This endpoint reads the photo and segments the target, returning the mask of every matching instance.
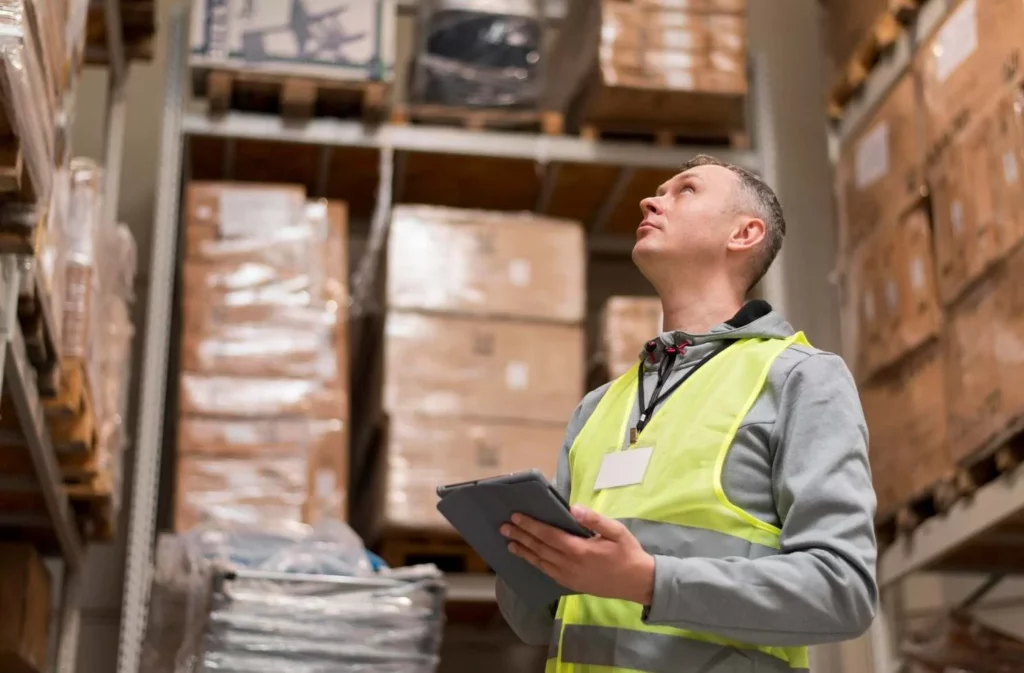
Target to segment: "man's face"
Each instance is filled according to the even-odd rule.
[[[724,264],[732,234],[747,218],[737,209],[740,185],[738,176],[724,166],[707,165],[692,168],[675,176],[657,189],[655,196],[644,199],[641,203],[642,220],[637,230],[633,258],[642,271],[653,270],[653,265],[665,262],[684,265],[694,271],[705,269],[710,265]]]

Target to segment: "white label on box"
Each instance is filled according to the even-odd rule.
[[[910,271],[912,288],[916,291],[924,289],[925,277],[924,262],[920,257],[916,257],[912,260]]]
[[[257,444],[259,440],[259,436],[257,431],[253,424],[249,423],[244,423],[236,422],[234,423],[228,423],[223,426],[223,431],[225,439],[229,444],[236,445],[250,445]]]
[[[318,500],[329,500],[334,498],[337,493],[337,476],[334,470],[320,468],[315,471],[315,483],[314,490]]]
[[[855,159],[855,181],[858,189],[864,189],[886,175],[889,169],[889,149],[888,124],[884,122],[879,124],[862,139],[857,148]]]
[[[936,76],[939,82],[944,82],[978,47],[978,33],[976,0],[967,0],[949,18],[939,32],[932,49],[933,56],[936,62]]]
[[[864,295],[864,313],[868,320],[874,320],[876,314],[874,298],[872,293],[869,292]]]
[[[693,49],[695,41],[693,31],[685,29],[665,29],[663,32],[663,44],[665,48],[687,50]]]
[[[1015,184],[1018,179],[1018,169],[1016,157],[1014,151],[1011,150],[1004,153],[1003,158],[1003,166],[1005,182],[1008,184]]]
[[[670,71],[665,73],[667,87],[671,89],[692,90],[695,88],[693,73],[685,71]]]
[[[506,369],[506,384],[509,389],[514,390],[523,390],[528,387],[529,379],[529,370],[528,365],[524,362],[518,361],[508,362]]]
[[[530,283],[532,274],[530,261],[525,259],[518,258],[509,261],[508,272],[509,281],[516,287],[527,287]]]
[[[289,195],[282,192],[254,189],[226,189],[220,195],[220,220],[218,224],[221,237],[228,238],[266,234],[294,224],[295,216],[292,200]]]
[[[655,67],[669,69],[681,69],[688,70],[693,68],[694,64],[693,56],[689,53],[683,52],[654,51],[647,53],[648,62]]]
[[[898,301],[899,297],[896,283],[892,280],[888,280],[886,287],[886,297],[890,310],[894,312],[897,308]]]
[[[953,230],[956,235],[961,234],[963,227],[963,205],[958,201],[956,201],[951,204],[950,211],[950,217]]]

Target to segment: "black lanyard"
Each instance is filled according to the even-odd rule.
[[[630,444],[635,443],[639,435],[649,422],[656,408],[669,397],[694,374],[713,358],[734,344],[736,340],[729,340],[726,345],[713,351],[699,361],[678,381],[665,392],[659,396],[674,362],[676,353],[671,353],[666,356],[659,368],[658,379],[653,393],[650,405],[646,405],[644,393],[644,367],[642,362],[638,368],[638,389],[639,415],[637,425],[630,430]]]

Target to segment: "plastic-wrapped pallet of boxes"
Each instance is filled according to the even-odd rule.
[[[387,263],[387,312],[384,339],[384,405],[389,418],[383,512],[378,523],[389,529],[447,529],[436,509],[436,486],[537,467],[553,478],[566,423],[583,393],[585,351],[582,328],[585,306],[585,252],[582,228],[577,223],[534,216],[420,206],[398,206],[394,209]]]
[[[341,80],[391,80],[394,68],[396,8],[394,0],[287,0],[196,0],[192,9],[190,60],[192,67],[251,71],[283,76],[301,76]]]
[[[308,201],[301,186],[199,182],[188,185],[186,210],[179,413],[176,529],[184,531],[205,520],[247,523],[262,520],[305,521],[346,517],[348,384],[346,316],[347,296],[347,210],[342,202]]]
[[[631,2],[604,0],[599,59],[602,77],[608,85],[720,93],[745,93],[747,88],[746,58],[747,42],[746,3],[741,0],[696,3],[685,0],[635,0]]]
[[[603,309],[601,319],[601,346],[609,379],[614,379],[624,374],[636,364],[644,344],[662,333],[663,315],[661,301],[656,297],[617,296],[609,298]]]
[[[457,107],[535,108],[543,89],[545,61],[542,3],[537,0],[425,0],[420,3],[419,26],[420,42],[415,60],[412,99],[418,103],[431,103]]]

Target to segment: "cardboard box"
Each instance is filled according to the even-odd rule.
[[[585,245],[582,227],[578,223],[526,214],[512,214],[422,206],[397,206],[393,212],[387,263],[387,304],[392,309],[439,311],[494,317],[532,318],[570,323],[581,323],[585,314]]]
[[[1000,275],[996,310],[998,318],[992,329],[994,345],[994,353],[1000,381],[1000,407],[997,424],[998,430],[1002,431],[1020,422],[1024,415],[1024,365],[1024,247],[1018,247],[998,270]]]
[[[394,0],[320,0],[316,3],[300,0],[197,0],[191,14],[190,65],[245,70],[284,76],[298,76],[344,80],[392,80],[395,57],[396,6]]]
[[[335,418],[343,416],[349,402],[345,388],[314,379],[258,377],[237,377],[183,372],[180,378],[180,409],[182,413],[237,418],[258,418],[271,416],[317,418]]]
[[[207,519],[259,522],[271,519],[312,523],[327,515],[345,520],[347,508],[348,425],[342,418],[327,420],[258,420],[244,421],[184,416],[179,419],[179,436],[175,529],[184,531]]]
[[[889,334],[891,349],[888,354],[888,362],[894,362],[926,341],[938,335],[943,323],[943,315],[935,272],[933,245],[930,221],[924,208],[913,211],[893,228],[892,232],[893,242],[893,263],[887,266],[886,271],[890,278],[894,278],[897,300],[889,308],[895,315],[895,327]]]
[[[948,319],[947,393],[948,399],[955,402],[948,407],[951,458],[958,461],[969,456],[986,444],[1001,427],[1002,391],[999,360],[995,340],[997,332],[1001,333],[1004,323],[999,310],[999,275],[993,275],[984,279],[966,294],[950,309]]]
[[[909,209],[921,200],[925,181],[924,168],[924,150],[919,102],[913,77],[907,74],[895,84],[889,94],[862,129],[842,151],[837,172],[842,227],[840,244],[845,251],[854,248],[876,225],[895,222]]]
[[[186,208],[183,220],[186,228],[187,256],[191,258],[197,253],[202,241],[222,239],[253,238],[265,237],[290,224],[295,224],[303,221],[306,196],[304,188],[300,186],[271,184],[193,181],[189,184],[186,194]]]
[[[936,155],[951,136],[968,123],[976,112],[985,110],[991,102],[1020,80],[1019,66],[1024,45],[1019,37],[1024,30],[1024,4],[1017,0],[963,0],[919,50],[916,63],[921,76],[929,157]]]
[[[847,263],[843,298],[844,328],[848,345],[853,361],[851,368],[858,380],[865,380],[878,370],[887,359],[887,340],[894,323],[895,310],[898,306],[895,282],[888,279],[886,274],[887,264],[892,259],[891,242],[888,229],[876,229],[850,253]]]
[[[948,440],[944,350],[940,342],[934,342],[861,388],[861,399],[870,435],[869,451],[879,513],[887,513],[938,482],[952,469]]]
[[[387,315],[385,323],[385,406],[390,413],[407,413],[464,418],[565,423],[582,397],[584,377],[584,337],[581,327],[479,319],[392,311]]]
[[[436,510],[436,487],[441,484],[455,483],[537,468],[553,480],[564,437],[564,424],[537,424],[481,422],[456,419],[426,417],[402,411],[391,416],[388,434],[383,521],[385,527],[450,530],[450,526]]]
[[[51,577],[41,558],[32,546],[27,544],[3,543],[0,547],[0,650],[0,669],[6,673],[41,673],[47,669],[51,604]]]
[[[634,297],[618,296],[609,298],[603,309],[601,319],[601,347],[606,361],[609,378],[616,378],[624,374],[636,365],[645,343],[662,333],[663,316],[661,301],[656,297]]]

